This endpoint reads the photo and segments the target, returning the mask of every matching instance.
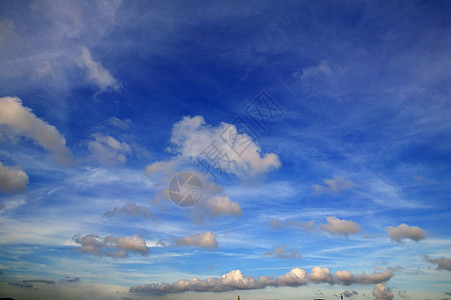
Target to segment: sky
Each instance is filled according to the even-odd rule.
[[[450,1],[18,1],[0,1],[0,297],[19,299],[238,299],[339,299],[341,293],[345,299],[451,299],[451,13]]]

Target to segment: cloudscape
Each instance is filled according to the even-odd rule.
[[[451,299],[451,1],[18,1],[0,1],[0,299],[176,299],[362,299]]]

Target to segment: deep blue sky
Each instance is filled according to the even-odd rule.
[[[236,299],[310,299],[316,297],[335,299],[339,294],[355,299],[450,299],[451,287],[451,99],[451,5],[449,1],[188,1],[0,1],[0,296],[19,299],[76,298],[105,299]],[[170,180],[180,172],[192,172],[202,180],[205,192],[197,205],[186,209],[171,203],[166,190]],[[234,161],[215,182],[197,166],[196,158],[213,142]],[[263,131],[244,111],[264,90],[284,112],[271,119]],[[240,132],[250,147],[238,157],[219,137],[240,116],[256,135]]]

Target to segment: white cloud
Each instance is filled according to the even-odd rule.
[[[307,68],[303,68],[302,71],[301,80],[304,81],[314,78],[320,75],[330,75],[332,74],[332,70],[329,66],[326,61],[321,61],[318,65],[313,67]]]
[[[320,185],[316,184],[312,186],[313,191],[318,194],[321,193],[330,193],[335,194],[341,191],[347,190],[352,188],[357,185],[356,184],[350,180],[346,179],[342,177],[337,177],[339,178],[329,179],[325,179],[324,181],[325,185]]]
[[[329,283],[333,285],[334,281],[333,277],[328,268],[314,267],[308,275],[308,279],[316,283]]]
[[[237,216],[242,214],[242,210],[238,203],[231,201],[227,195],[226,195],[222,197],[220,196],[216,196],[212,197],[212,200],[207,203],[208,206],[210,211],[213,216],[226,215]]]
[[[279,276],[277,280],[277,284],[280,286],[290,286],[294,287],[304,285],[307,283],[307,274],[305,270],[298,268],[294,268],[291,270],[286,274]]]
[[[271,251],[266,252],[264,255],[267,256],[273,256],[275,257],[287,259],[289,258],[293,259],[300,258],[303,256],[295,249],[290,251],[284,246],[277,246]]]
[[[143,256],[149,254],[149,250],[144,239],[135,235],[133,236],[126,236],[117,238],[114,236],[108,236],[104,238],[94,235],[90,234],[83,237],[79,235],[75,235],[72,240],[76,243],[82,246],[75,249],[81,253],[89,253],[98,256],[109,256],[115,258],[124,258],[128,256],[128,251],[140,252]]]
[[[15,193],[20,192],[26,189],[29,179],[28,175],[19,167],[12,167],[4,166],[0,161],[0,190],[6,193]]]
[[[393,299],[394,297],[393,292],[392,294],[390,288],[386,287],[386,284],[384,283],[380,283],[375,286],[372,292],[372,295],[377,299]]]
[[[200,234],[195,234],[181,238],[173,238],[175,245],[180,246],[194,246],[204,248],[211,248],[216,249],[218,248],[218,244],[215,236],[212,232],[208,231],[209,232],[198,233]]]
[[[128,144],[124,142],[120,142],[111,136],[107,136],[97,133],[92,135],[92,139],[88,141],[88,147],[91,153],[91,158],[103,164],[108,165],[112,165],[124,163],[127,161],[127,156],[131,154],[132,150]]]
[[[53,152],[57,161],[63,165],[73,164],[74,160],[71,156],[71,151],[66,146],[66,140],[58,131],[55,127],[40,119],[32,112],[32,110],[22,105],[22,101],[16,97],[2,97],[0,100],[0,125],[4,125],[13,130],[12,134],[25,136],[32,139],[45,149]]]
[[[136,203],[130,202],[121,207],[116,207],[112,210],[106,212],[103,214],[107,217],[124,216],[141,216],[145,218],[151,218],[155,217],[147,207],[137,205]]]
[[[109,89],[114,90],[118,90],[120,87],[120,83],[112,76],[110,72],[103,67],[100,63],[93,60],[90,52],[84,45],[81,49],[82,53],[78,60],[78,64],[86,68],[88,72],[88,79],[92,80],[97,86],[101,91],[105,91]]]
[[[338,283],[330,272],[328,268],[314,267],[309,275],[305,270],[298,268],[291,269],[288,273],[281,275],[276,279],[272,276],[261,276],[257,279],[251,276],[244,276],[240,270],[234,270],[221,276],[220,278],[209,278],[201,280],[194,278],[190,280],[182,279],[171,284],[165,283],[155,283],[139,285],[131,287],[129,291],[132,293],[140,293],[154,295],[162,295],[187,292],[189,291],[196,292],[223,292],[237,290],[244,290],[261,289],[267,287],[282,287],[286,286],[295,287],[306,285],[309,281],[315,283],[326,283],[333,284]],[[364,284],[370,284],[379,283],[383,281],[375,282],[366,280],[356,279],[349,283]],[[376,273],[369,275],[363,273],[356,277],[351,274],[351,278],[362,278],[366,276],[381,277]],[[385,278],[384,282],[392,277]]]
[[[424,255],[424,259],[429,262],[437,265],[437,269],[440,270],[440,269],[445,270],[451,271],[451,259],[443,257],[433,259],[426,255]]]
[[[355,234],[361,232],[361,229],[359,225],[355,222],[347,220],[342,220],[332,216],[326,218],[327,224],[321,224],[320,227],[325,231],[330,234],[335,235],[339,235],[347,237],[347,236],[351,234]]]
[[[261,149],[246,133],[238,134],[236,126],[223,122],[217,128],[207,124],[202,116],[195,116],[193,117],[185,117],[180,121],[174,124],[172,131],[171,141],[174,146],[173,151],[179,154],[182,158],[195,159],[214,142],[214,146],[221,151],[224,156],[220,155],[223,159],[220,163],[221,168],[225,171],[241,177],[255,176],[261,174],[269,172],[270,170],[279,168],[281,164],[279,157],[273,153],[263,154]],[[220,138],[221,134],[225,131],[233,136],[237,136],[237,141],[247,141],[249,144],[246,150],[239,155]],[[228,157],[231,163],[229,165],[226,157]]]
[[[404,224],[401,224],[397,227],[393,227],[391,226],[386,228],[387,232],[388,230],[388,234],[391,238],[391,240],[395,241],[400,242],[405,239],[409,239],[415,241],[419,241],[426,238],[426,232],[422,229],[420,227],[414,226],[407,226],[409,225],[402,223]]]
[[[130,119],[126,119],[122,120],[116,117],[113,117],[108,120],[108,124],[112,126],[122,130],[128,130],[132,121]]]

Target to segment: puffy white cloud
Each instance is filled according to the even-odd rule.
[[[214,196],[207,204],[211,213],[213,216],[226,215],[237,216],[242,214],[242,210],[238,203],[231,201],[227,195],[223,196]]]
[[[303,256],[295,249],[290,251],[284,246],[277,246],[271,251],[266,252],[264,255],[267,256],[273,256],[275,257],[287,259],[289,258],[293,259],[300,258]]]
[[[79,235],[75,235],[71,240],[80,245],[76,250],[81,253],[89,253],[98,256],[109,256],[115,258],[124,258],[128,256],[128,251],[140,252],[143,256],[149,254],[149,250],[144,239],[135,235],[133,236],[126,236],[117,238],[114,236],[108,236],[104,238],[100,237],[96,235],[91,234],[83,237]]]
[[[123,216],[141,216],[145,218],[153,218],[154,216],[148,208],[143,206],[140,206],[135,203],[130,202],[121,207],[115,207],[113,210],[105,212],[104,214],[106,217]]]
[[[424,259],[429,262],[437,265],[437,269],[441,269],[451,271],[451,259],[443,257],[433,259],[426,255],[424,255]]]
[[[344,271],[337,271],[334,275],[334,279],[335,283],[344,285],[359,284],[372,284],[385,282],[389,280],[389,279],[393,277],[393,270],[387,270],[383,272],[377,273],[368,274],[364,272],[357,276],[353,274],[346,270]]]
[[[130,146],[124,142],[120,142],[111,136],[107,136],[96,133],[98,134],[93,134],[91,140],[88,141],[88,147],[91,153],[91,158],[103,164],[109,165],[113,165],[127,162],[127,156],[132,152]]]
[[[190,280],[182,279],[171,284],[165,283],[155,283],[139,285],[131,287],[129,291],[132,293],[140,293],[154,295],[162,295],[192,291],[193,292],[223,292],[237,290],[242,290],[261,289],[267,287],[283,287],[287,286],[294,287],[305,285],[309,282],[334,284],[337,283],[328,268],[314,267],[309,275],[305,270],[298,268],[293,268],[286,274],[278,276],[276,280],[273,276],[261,276],[257,279],[251,276],[244,276],[240,270],[234,270],[225,274],[218,278],[209,278],[201,280],[194,278]],[[369,281],[359,279],[352,282],[358,284],[369,284]],[[356,276],[351,274],[353,278],[358,278],[362,275]]]
[[[27,186],[29,179],[28,175],[19,167],[12,167],[4,166],[0,161],[0,190],[6,193],[16,193],[25,190]]]
[[[82,52],[78,60],[79,65],[85,67],[88,72],[88,79],[93,81],[101,91],[105,91],[109,89],[112,90],[117,90],[120,88],[120,84],[111,74],[111,73],[102,66],[101,63],[94,61],[89,50],[84,46],[81,48]]]
[[[386,284],[384,283],[380,283],[375,286],[372,292],[372,295],[377,299],[392,299],[394,298],[394,294],[391,292],[390,288],[386,287]]]
[[[214,142],[214,146],[221,151],[223,158],[228,157],[231,162],[229,166],[227,159],[223,159],[220,163],[225,172],[231,173],[241,177],[255,176],[280,167],[281,163],[279,157],[273,153],[263,154],[261,149],[246,133],[239,133],[234,125],[222,122],[219,126],[215,127],[207,124],[202,116],[187,117],[174,124],[172,131],[171,141],[174,145],[173,150],[183,158],[195,159]],[[239,155],[229,146],[219,137],[226,131],[228,136],[232,136],[242,143],[246,142],[247,148]]]
[[[355,234],[361,232],[361,229],[359,225],[355,222],[347,220],[342,220],[338,218],[331,216],[326,218],[327,224],[321,224],[320,227],[325,231],[330,234],[335,235],[339,235],[347,237],[347,236],[351,234]]]
[[[346,190],[353,188],[356,184],[350,180],[346,179],[342,177],[337,177],[339,178],[329,179],[325,179],[324,181],[325,185],[320,185],[316,184],[312,186],[312,190],[313,189],[315,193],[337,193],[341,191]]]
[[[407,224],[403,223],[396,227],[392,227],[392,226],[386,228],[387,232],[388,230],[388,234],[391,238],[391,240],[395,241],[400,242],[405,239],[409,239],[415,241],[419,241],[426,238],[426,232],[422,229],[420,227],[414,226],[408,226]]]
[[[173,238],[175,245],[180,246],[195,246],[203,248],[211,248],[216,249],[218,248],[218,244],[215,236],[212,232],[208,231],[207,232],[199,233],[200,234],[195,234],[181,238]]]
[[[282,275],[278,277],[277,282],[279,286],[290,286],[294,287],[303,285],[307,283],[307,274],[305,270],[298,268],[294,268],[291,270],[286,274]]]
[[[25,136],[32,139],[45,149],[53,152],[57,161],[63,165],[69,165],[74,163],[70,150],[66,146],[66,141],[64,137],[55,127],[40,119],[32,112],[32,110],[22,105],[22,101],[16,97],[2,97],[0,100],[0,125],[5,125],[12,130],[11,134]]]
[[[329,283],[333,285],[334,281],[333,277],[328,268],[314,267],[308,275],[308,279],[316,283]]]

